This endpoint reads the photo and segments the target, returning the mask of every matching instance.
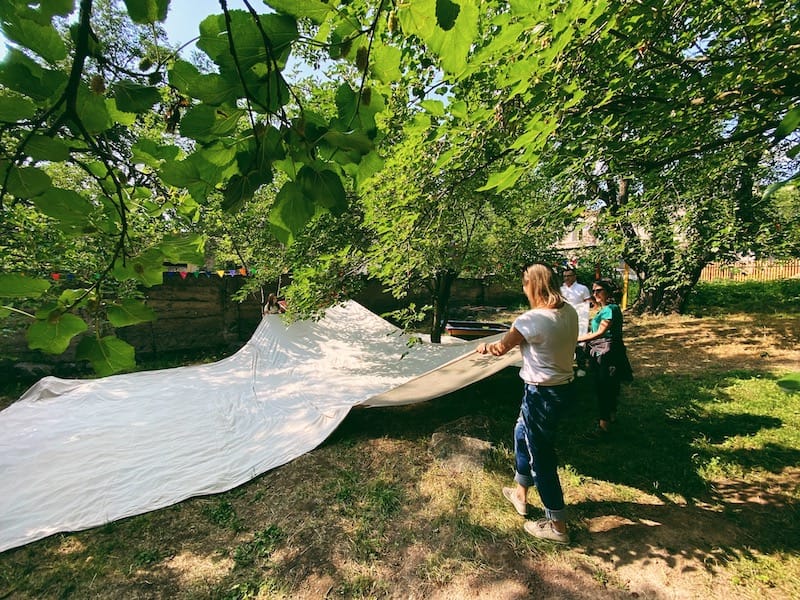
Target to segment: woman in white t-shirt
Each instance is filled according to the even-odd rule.
[[[575,401],[573,378],[573,356],[578,334],[578,317],[576,311],[560,294],[557,275],[547,265],[535,263],[525,268],[523,275],[523,289],[531,308],[515,320],[510,330],[499,342],[478,345],[477,352],[499,356],[520,345],[524,363],[519,375],[525,383],[520,415],[514,429],[516,487],[503,487],[503,493],[521,516],[527,516],[527,490],[535,485],[545,509],[545,518],[526,522],[523,529],[535,537],[568,544],[563,493],[557,471],[558,462],[555,446],[557,425],[565,409]]]

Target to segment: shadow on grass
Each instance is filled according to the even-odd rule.
[[[658,498],[662,504],[604,502],[582,503],[574,507],[577,514],[587,520],[609,514],[629,520],[615,525],[613,529],[631,530],[630,535],[643,537],[641,553],[647,553],[648,539],[660,527],[671,532],[665,538],[666,547],[675,547],[675,531],[692,532],[686,544],[677,543],[676,552],[710,558],[728,543],[737,547],[725,556],[746,554],[748,547],[762,552],[783,551],[794,552],[800,548],[800,526],[793,488],[771,493],[753,484],[737,480],[726,484],[724,491],[701,476],[702,468],[721,463],[734,470],[779,473],[800,463],[800,449],[771,441],[756,447],[730,448],[724,442],[778,429],[785,425],[781,418],[752,411],[743,402],[741,413],[716,410],[722,404],[730,411],[732,399],[726,388],[744,378],[772,379],[760,373],[739,371],[724,375],[670,375],[639,379],[624,389],[619,422],[610,442],[588,443],[583,436],[593,422],[594,404],[591,379],[580,379],[579,403],[564,421],[558,446],[562,465],[570,465],[581,477],[629,487]],[[327,443],[385,436],[424,441],[437,429],[447,430],[448,423],[482,415],[482,430],[460,432],[510,448],[511,430],[517,415],[522,386],[515,368],[509,368],[482,382],[438,400],[415,406],[353,411]],[[620,533],[591,533],[591,547],[603,547],[609,537]],[[704,532],[728,532],[729,536],[707,535],[710,543],[703,543]],[[749,489],[757,500],[740,501]]]
[[[742,481],[717,482],[709,495],[709,503],[689,505],[671,503],[659,504],[592,501],[580,502],[572,508],[587,526],[575,536],[577,544],[582,545],[593,554],[618,566],[656,559],[664,560],[670,568],[678,567],[677,562],[695,560],[711,572],[719,565],[743,559],[755,561],[764,555],[794,553],[800,549],[800,512],[793,496],[797,481],[786,480],[767,489],[764,485]]]

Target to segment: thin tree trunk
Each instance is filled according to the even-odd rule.
[[[433,278],[432,292],[433,308],[433,314],[431,328],[431,342],[436,343],[440,343],[443,330],[446,323],[449,317],[449,302],[452,284],[455,278],[454,273],[448,270],[436,272]]]

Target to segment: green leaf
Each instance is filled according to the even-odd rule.
[[[295,19],[287,15],[268,14],[260,15],[257,23],[246,10],[230,10],[228,14],[231,22],[232,35],[229,37],[224,15],[210,15],[200,23],[200,37],[196,45],[210,57],[212,61],[221,67],[221,72],[237,73],[237,67],[245,73],[256,66],[275,65],[280,69],[284,67],[293,43],[299,36]],[[231,37],[233,40],[237,58],[235,64],[231,53],[229,42]],[[269,45],[264,42],[264,35],[269,41]]]
[[[314,215],[315,211],[312,202],[302,192],[299,186],[290,181],[285,183],[277,195],[269,219],[273,226],[273,231],[281,242],[289,245],[293,240],[294,234],[302,230]]]
[[[135,368],[135,351],[133,346],[114,336],[107,336],[99,340],[93,337],[83,338],[76,348],[76,358],[89,361],[98,375],[105,376]]]
[[[37,134],[30,137],[26,149],[29,156],[35,160],[40,160],[56,162],[62,162],[68,160],[70,156],[69,147],[67,143],[63,140],[42,135]]]
[[[385,109],[385,100],[382,95],[372,90],[369,106],[359,99],[359,95],[345,82],[336,90],[335,101],[339,118],[331,122],[331,129],[345,132],[358,131],[372,138],[377,134],[375,115]]]
[[[191,108],[182,119],[180,127],[181,134],[201,142],[212,141],[216,138],[223,137],[235,132],[238,126],[240,118],[246,114],[243,110],[201,104]]]
[[[154,105],[161,101],[161,97],[158,89],[154,87],[144,86],[131,81],[120,81],[114,85],[113,90],[114,97],[116,101],[116,106],[120,111],[132,113],[143,113],[149,110]]]
[[[372,151],[374,147],[374,143],[366,134],[359,132],[343,132],[331,130],[324,134],[323,139],[333,147],[346,150],[354,150],[363,155]]]
[[[44,214],[58,221],[68,231],[76,229],[80,232],[89,219],[94,207],[88,199],[75,191],[57,188],[51,188],[34,199],[35,206]]]
[[[177,146],[167,145],[161,145],[149,139],[140,139],[131,147],[133,163],[144,164],[158,170],[164,161],[173,161],[178,155],[180,150]]]
[[[77,97],[76,109],[79,117],[83,124],[90,133],[99,133],[105,131],[113,126],[113,122],[107,110],[105,98],[101,95],[96,94],[91,91],[85,86],[81,85],[78,92]]]
[[[20,168],[12,166],[9,175],[7,189],[13,195],[19,198],[32,198],[40,194],[51,187],[51,178],[43,171],[34,167],[24,167]]]
[[[491,174],[486,184],[475,191],[487,191],[494,190],[500,192],[513,186],[524,173],[525,170],[515,165],[511,165],[501,172]]]
[[[467,57],[478,35],[478,9],[474,2],[462,2],[453,26],[448,31],[436,26],[439,22],[438,16],[439,0],[416,0],[399,5],[398,14],[404,34],[418,36],[440,57],[443,70],[452,73],[459,73],[465,69]],[[448,13],[446,8],[446,17],[452,14],[452,8]]]
[[[50,354],[61,354],[67,349],[73,337],[87,330],[88,326],[83,319],[69,313],[61,314],[54,312],[48,318],[38,319],[28,328],[26,335],[29,349],[38,349]]]
[[[365,155],[359,163],[356,175],[357,188],[359,192],[362,192],[365,184],[372,176],[383,168],[384,164],[384,160],[375,152],[370,152],[369,154]]]
[[[520,16],[531,14],[538,14],[542,9],[540,3],[534,2],[530,0],[509,0],[510,8],[512,14]]]
[[[319,0],[264,0],[265,3],[273,8],[277,11],[297,18],[307,18],[316,24],[321,24],[325,19],[328,13],[333,10],[331,6]]]
[[[78,288],[73,289],[65,289],[60,295],[58,299],[58,307],[66,307],[71,306],[75,303],[83,296],[83,300],[79,304],[81,307],[87,303],[89,296],[86,289]]]
[[[347,199],[345,190],[340,177],[329,169],[316,170],[309,166],[305,166],[300,169],[297,178],[297,182],[303,194],[315,204],[328,210],[337,216],[341,216],[347,209]]]
[[[223,193],[224,199],[222,206],[223,210],[231,212],[240,209],[244,202],[252,199],[257,190],[264,185],[272,181],[272,174],[271,170],[262,170],[254,169],[243,175],[237,174],[230,178],[226,185]]]
[[[7,122],[15,122],[30,118],[34,116],[36,112],[36,107],[29,99],[18,96],[1,95],[0,98],[0,121]]]
[[[445,114],[444,104],[438,100],[424,100],[419,104],[423,108],[429,113],[435,116],[444,116]]]
[[[130,112],[125,112],[118,109],[115,98],[111,97],[105,99],[106,110],[112,125],[117,124],[129,127],[133,125],[136,121],[136,113]]]
[[[235,150],[227,149],[227,157],[209,148],[194,153],[182,161],[165,161],[159,173],[162,180],[166,183],[173,186],[187,189],[193,198],[202,204],[206,202],[207,196],[214,192],[218,184],[222,182],[228,167],[235,169]],[[223,163],[222,158],[227,158],[227,163]],[[232,172],[228,177],[233,176]]]
[[[400,67],[402,55],[401,49],[393,46],[380,45],[372,51],[372,57],[374,61],[371,67],[372,72],[377,79],[385,83],[390,83],[401,80],[402,74]]]
[[[11,18],[6,18],[3,24],[3,33],[7,38],[36,53],[50,63],[54,64],[66,58],[67,54],[66,47],[61,37],[51,23],[40,23],[23,15],[18,14]],[[34,13],[28,12],[29,16]]]
[[[125,259],[124,265],[121,259],[115,263],[113,270],[114,277],[119,280],[134,279],[149,287],[163,283],[163,265],[165,258],[160,249],[156,248],[152,248],[137,257]]]
[[[0,64],[0,83],[7,88],[28,96],[36,101],[46,103],[58,98],[69,80],[66,72],[45,69],[27,56],[15,49],[10,49],[7,53],[5,58]]]
[[[469,115],[468,108],[466,102],[460,100],[450,104],[448,107],[448,111],[450,115],[459,119],[466,120]]]
[[[448,31],[453,28],[460,11],[460,6],[454,3],[450,0],[436,0],[436,16],[438,25],[445,31]]]
[[[169,0],[125,0],[125,4],[129,15],[132,21],[139,24],[148,24],[165,21],[168,13]]]
[[[179,92],[211,105],[218,105],[235,102],[244,92],[238,79],[234,78],[228,79],[216,74],[201,74],[193,64],[178,59],[169,71],[168,80]]]
[[[132,299],[125,299],[121,303],[109,306],[107,312],[108,320],[113,326],[118,328],[156,320],[157,316],[154,310],[138,300]]]
[[[175,263],[183,263],[202,264],[205,258],[204,252],[206,241],[206,236],[202,234],[188,234],[174,235],[166,236],[158,246],[165,260]]]
[[[39,8],[41,12],[45,17],[49,18],[53,16],[67,16],[74,11],[74,0],[47,0],[47,2],[39,2]]]
[[[40,296],[50,288],[50,283],[45,280],[32,278],[21,274],[5,273],[0,273],[0,297],[7,298],[36,298]]]
[[[775,131],[774,136],[775,142],[783,139],[800,127],[800,106],[797,106],[788,111]]]

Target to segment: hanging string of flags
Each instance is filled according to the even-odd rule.
[[[241,268],[237,269],[217,270],[211,271],[205,270],[185,271],[187,270],[175,271],[163,271],[164,278],[168,278],[180,276],[181,279],[185,279],[190,276],[197,278],[204,276],[208,278],[213,276],[224,277],[250,276],[256,274],[256,269],[250,269]],[[50,277],[55,281],[64,280],[71,281],[77,277],[73,274],[69,273],[51,272]],[[101,275],[95,274],[93,279],[99,279]]]

